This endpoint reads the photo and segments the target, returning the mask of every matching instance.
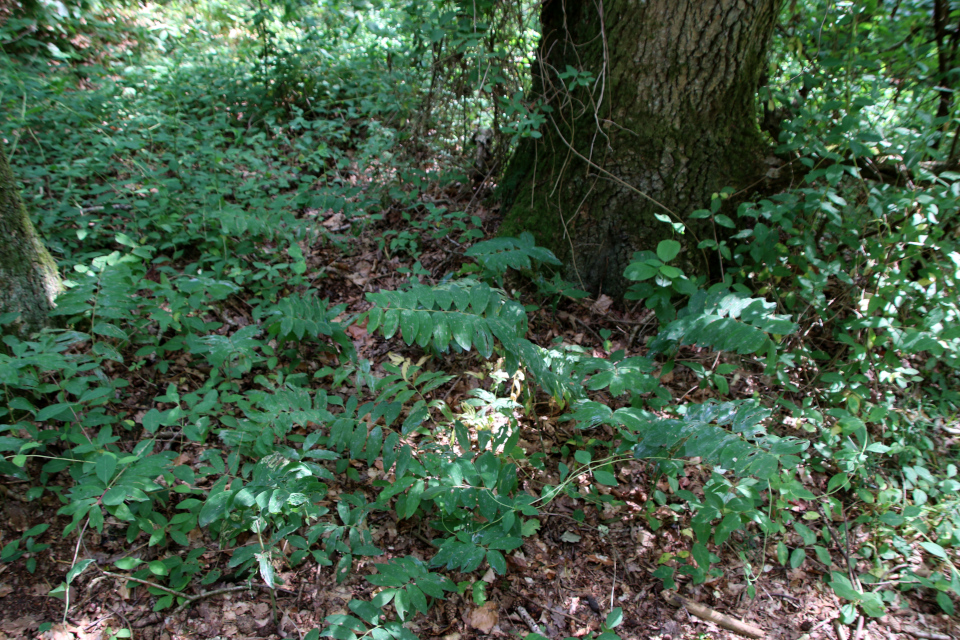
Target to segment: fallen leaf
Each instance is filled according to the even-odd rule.
[[[74,640],[75,636],[73,632],[69,630],[64,624],[56,624],[49,630],[43,633],[40,637],[45,640]]]
[[[601,564],[612,567],[613,563],[607,556],[599,554],[590,554],[585,557],[587,561]]]
[[[613,303],[612,299],[603,293],[594,303],[591,307],[591,311],[601,314],[606,314]]]
[[[338,228],[342,226],[346,223],[346,218],[342,212],[337,212],[322,222],[321,224],[325,227],[329,229],[334,229]]]
[[[470,614],[468,621],[468,625],[484,634],[489,634],[498,621],[498,612],[496,603],[492,602],[486,602],[483,606],[473,610]]]

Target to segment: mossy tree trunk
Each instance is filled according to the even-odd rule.
[[[0,148],[0,315],[12,312],[19,314],[18,326],[22,333],[32,333],[48,325],[49,321],[48,315],[53,306],[53,300],[62,288],[56,264],[38,236],[28,216],[4,151]]]
[[[534,91],[548,108],[540,139],[525,138],[511,161],[502,184],[506,216],[501,233],[513,236],[526,229],[566,262],[569,278],[593,293],[622,294],[628,283],[621,277],[635,250],[655,250],[659,241],[676,236],[672,226],[657,219],[658,214],[688,225],[680,240],[685,245],[681,267],[701,273],[709,270],[708,257],[696,248],[699,240],[715,238],[711,222],[688,218],[694,210],[708,208],[711,195],[725,187],[746,188],[763,175],[767,145],[760,133],[755,112],[755,95],[769,37],[775,26],[781,0],[605,0],[601,3],[572,0],[547,0],[541,11],[542,34],[534,69]],[[589,85],[570,88],[570,78],[559,77],[571,69],[592,74]]]

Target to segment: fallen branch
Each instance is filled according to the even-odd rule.
[[[763,638],[766,632],[759,628],[711,609],[693,601],[665,590],[661,594],[665,601],[675,607],[683,607],[690,613],[704,620],[715,623],[723,628],[744,636],[752,638]]]
[[[528,611],[523,607],[518,605],[515,608],[518,613],[530,629],[531,632],[537,634],[542,635],[542,632],[539,626]]]
[[[952,637],[948,635],[920,630],[914,627],[904,626],[903,631],[918,638],[921,638],[925,640],[952,640]]]
[[[518,595],[542,609],[550,612],[573,620],[582,625],[587,625],[587,622],[571,614],[546,606],[527,596],[521,593],[517,593],[514,595]]]
[[[202,599],[232,592],[259,589],[257,588],[270,590],[274,589],[286,592],[295,593],[291,591],[277,586],[272,588],[265,584],[251,583],[244,585],[224,588],[203,592],[199,594],[191,596],[149,581],[133,577],[107,571],[100,569],[103,574],[113,578],[135,582],[145,586],[154,588],[176,597],[184,599],[184,601],[173,613],[179,613],[194,603]]]

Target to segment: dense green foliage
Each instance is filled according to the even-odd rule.
[[[52,491],[62,502],[66,537],[111,528],[130,543],[186,549],[146,564],[127,557],[111,568],[152,584],[156,611],[189,603],[186,590],[218,581],[223,570],[204,565],[193,537],[234,549],[226,569],[274,588],[278,565],[329,564],[345,580],[358,558],[385,556],[372,540],[368,518],[379,510],[428,523],[437,554],[427,560],[387,556],[366,579],[383,590],[327,621],[325,636],[412,639],[402,623],[450,593],[469,589],[482,602],[482,580],[454,583],[451,574],[509,570],[504,556],[537,531],[544,508],[559,494],[602,507],[624,460],[644,459],[671,490],[652,488],[643,514],[652,529],[662,526],[661,506],[690,519],[691,553],[654,573],[670,588],[680,574],[699,584],[717,573],[721,548],[739,553],[751,585],[766,559],[750,549],[773,547],[783,566],[822,563],[848,622],[902,604],[901,593],[925,590],[951,615],[959,592],[960,502],[955,431],[960,360],[958,109],[952,98],[955,69],[939,67],[936,28],[926,2],[796,3],[784,14],[761,98],[776,122],[782,175],[793,179],[772,193],[722,193],[694,217],[711,218],[719,233],[700,248],[719,253],[726,277],[720,283],[689,278],[675,265],[681,243],[669,240],[636,255],[625,275],[636,283],[626,297],[656,314],[642,354],[589,351],[567,344],[538,345],[529,338],[529,314],[537,305],[557,307],[584,295],[549,271],[557,259],[526,236],[478,241],[433,285],[419,259],[427,242],[446,237],[468,246],[483,236],[479,217],[439,205],[425,195],[468,180],[472,161],[462,152],[477,126],[494,126],[500,159],[520,136],[536,135],[541,116],[522,94],[535,32],[530,7],[494,3],[376,4],[337,2],[314,9],[294,3],[243,10],[210,0],[189,18],[175,4],[148,10],[149,25],[115,20],[124,10],[71,6],[63,16],[17,16],[1,28],[0,131],[29,209],[69,282],[54,311],[66,328],[29,337],[3,336],[0,360],[0,473],[29,482],[29,500]],[[407,287],[367,294],[365,311],[351,314],[320,296],[326,273],[309,249],[347,250],[351,238],[318,223],[328,212],[342,213],[352,235],[381,228],[380,251],[411,277]],[[537,395],[549,395],[578,433],[561,450],[532,454],[519,445]],[[458,408],[436,393],[454,378],[442,369],[465,352],[492,382]],[[359,357],[348,331],[352,326],[404,345],[402,358],[379,364]],[[699,404],[672,397],[660,380],[678,365],[690,368],[714,399]],[[2,548],[3,562],[41,551],[42,524]],[[685,458],[710,467],[710,481],[695,492],[680,486]],[[57,592],[66,597],[66,586],[96,561],[79,557]],[[347,483],[334,511],[322,506],[332,482]],[[105,54],[69,44],[71,34],[96,39]],[[540,473],[537,495],[518,483],[518,472]],[[614,609],[599,636],[613,639],[621,615]],[[712,368],[692,356],[692,346],[715,353]],[[198,465],[178,460],[178,446],[198,453]],[[392,211],[402,226],[385,228]],[[945,18],[958,30],[958,10]]]

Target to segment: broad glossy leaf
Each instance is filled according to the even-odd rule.
[[[420,318],[417,311],[405,309],[400,312],[400,327],[403,339],[408,346],[413,344],[417,337],[419,332],[419,326]]]
[[[392,338],[396,334],[400,321],[400,311],[396,309],[387,309],[384,314],[381,330],[385,338],[388,339]]]
[[[679,253],[681,249],[681,244],[674,240],[663,240],[658,244],[656,252],[659,259],[666,263],[672,261]]]
[[[436,314],[433,336],[434,344],[438,351],[442,352],[446,351],[452,337],[449,323],[445,314]]]

